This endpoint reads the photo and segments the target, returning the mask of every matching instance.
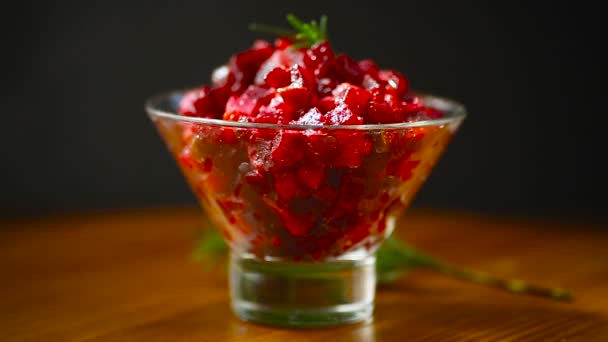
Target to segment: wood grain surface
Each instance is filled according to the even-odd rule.
[[[401,221],[398,234],[422,249],[460,265],[464,265],[507,277],[516,277],[547,285],[559,285],[572,291],[576,298],[571,304],[510,294],[463,283],[425,272],[416,272],[390,285],[379,288],[374,319],[370,322],[324,329],[308,330],[279,329],[241,322],[229,310],[225,272],[222,266],[210,271],[190,259],[194,238],[201,226],[202,216],[198,210],[155,210],[135,212],[123,212],[5,221],[0,222],[0,341],[306,341],[311,340],[354,341],[608,341],[608,229],[582,224],[559,224],[542,221],[495,218],[444,212],[417,211],[407,214]]]

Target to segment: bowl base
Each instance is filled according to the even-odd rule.
[[[351,253],[337,260],[317,262],[299,262],[265,261],[257,259],[232,255],[230,263],[230,288],[232,309],[241,320],[269,325],[301,328],[331,326],[359,322],[371,319],[373,310],[376,281],[375,272],[375,256],[364,253]]]

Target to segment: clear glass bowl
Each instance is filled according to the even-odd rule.
[[[371,317],[375,290],[375,250],[392,233],[397,217],[408,206],[465,117],[465,107],[453,101],[433,96],[422,96],[425,105],[443,111],[444,117],[437,119],[395,124],[346,126],[304,126],[246,123],[203,118],[184,117],[175,113],[183,92],[154,97],[147,102],[146,109],[197,197],[211,219],[222,233],[231,250],[230,282],[233,311],[242,319],[267,324],[289,326],[321,326],[360,321]]]

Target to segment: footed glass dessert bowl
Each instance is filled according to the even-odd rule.
[[[443,114],[439,117],[410,122],[382,124],[338,125],[281,124],[231,121],[212,118],[178,115],[178,107],[188,93],[176,92],[151,98],[146,105],[147,111],[204,209],[223,235],[231,250],[229,277],[232,309],[241,319],[266,324],[302,327],[325,326],[366,320],[372,316],[376,283],[374,269],[376,248],[394,231],[396,219],[410,203],[465,117],[464,107],[454,101],[432,96],[418,96],[426,106]]]
[[[155,97],[147,102],[146,109],[201,204],[222,234],[230,249],[230,291],[232,308],[241,319],[266,324],[299,327],[325,326],[366,320],[372,316],[375,290],[375,251],[394,229],[397,217],[411,202],[465,116],[464,106],[443,98],[419,95],[411,91],[408,79],[396,70],[382,69],[371,59],[356,60],[344,53],[336,54],[327,39],[327,18],[306,23],[289,14],[287,18],[294,31],[262,25],[253,26],[281,35],[274,43],[258,39],[250,49],[236,53],[224,64],[213,71],[210,84],[186,91]]]

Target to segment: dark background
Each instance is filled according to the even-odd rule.
[[[182,2],[160,1],[49,2],[12,4],[15,8],[3,10],[3,86],[1,147],[0,206],[3,215],[26,215],[132,207],[184,206],[196,202],[143,110],[144,99],[156,93],[208,82],[211,69],[225,62],[232,53],[247,48],[258,35],[247,31],[247,23],[254,21],[283,25],[285,12],[291,11],[308,20],[327,13],[333,47],[359,58],[372,57],[382,66],[398,69],[407,74],[414,89],[453,98],[467,105],[469,116],[417,199],[415,206],[462,209],[493,214],[605,220],[607,216],[606,146],[604,92],[606,84],[599,71],[607,61],[599,54],[606,40],[602,32],[601,10],[578,2],[569,4],[466,1],[345,2],[324,0],[291,2],[241,1],[206,1]]]

